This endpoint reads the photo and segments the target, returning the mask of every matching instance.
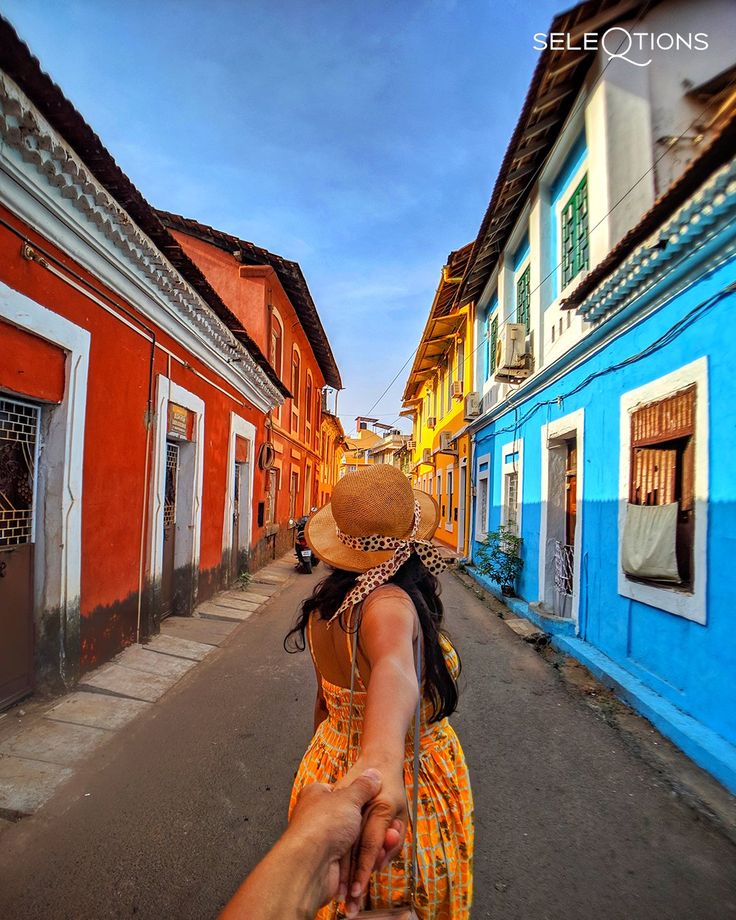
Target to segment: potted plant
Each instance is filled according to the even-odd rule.
[[[501,524],[497,530],[488,532],[477,553],[476,564],[477,571],[499,585],[504,596],[513,596],[515,584],[524,562],[519,553],[524,540],[508,525]]]

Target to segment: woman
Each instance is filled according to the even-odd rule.
[[[459,658],[442,628],[443,611],[436,576],[445,566],[431,539],[438,522],[438,509],[431,496],[412,490],[406,477],[397,468],[382,465],[344,476],[334,487],[331,503],[310,519],[305,533],[309,546],[334,570],[304,603],[298,620],[284,643],[301,650],[308,642],[317,674],[318,691],[315,709],[315,733],[295,778],[291,807],[303,785],[314,782],[350,781],[366,769],[377,768],[383,777],[382,790],[369,807],[345,908],[350,916],[364,893],[371,909],[404,906],[412,900],[420,920],[468,920],[472,891],[473,808],[465,758],[447,718],[456,708]],[[419,695],[414,654],[422,640],[417,876],[414,894],[411,888],[411,836],[407,808],[407,792],[413,793],[413,718]],[[338,914],[337,901],[318,912],[318,920],[331,920]],[[357,651],[352,711],[350,689],[354,647]]]

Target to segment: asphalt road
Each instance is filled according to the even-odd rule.
[[[0,917],[4,920],[95,920],[130,917],[152,920],[213,918],[246,873],[283,828],[291,781],[310,734],[314,682],[307,654],[287,655],[280,644],[300,598],[322,573],[298,578],[260,614],[250,619],[148,713],[124,729],[93,756],[42,810],[0,836]],[[675,799],[653,771],[623,746],[617,733],[563,687],[554,670],[449,574],[444,577],[448,623],[463,658],[461,709],[453,720],[467,753],[475,794],[477,831],[473,920],[724,920],[736,917],[736,848]]]

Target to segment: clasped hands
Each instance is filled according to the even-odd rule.
[[[385,866],[402,848],[407,826],[406,799],[402,774],[391,770],[380,772],[359,762],[334,786],[317,783],[305,787],[299,796],[286,831],[272,849],[240,887],[220,916],[220,920],[312,920],[319,907],[336,897],[345,901],[348,917],[357,913],[371,873]]]

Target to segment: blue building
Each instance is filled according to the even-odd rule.
[[[544,627],[559,647],[577,657],[731,790],[736,792],[736,659],[733,563],[736,547],[736,324],[736,117],[733,57],[736,21],[729,26],[723,3],[666,3],[630,14],[639,31],[655,33],[664,15],[670,32],[707,31],[714,39],[707,54],[659,51],[611,59],[600,51],[548,50],[542,54],[458,294],[459,303],[475,302],[478,330],[474,380],[481,413],[467,422],[473,437],[474,516],[473,558],[487,533],[504,525],[521,536],[523,565],[512,607]],[[584,4],[556,19],[549,32],[569,32]]]

